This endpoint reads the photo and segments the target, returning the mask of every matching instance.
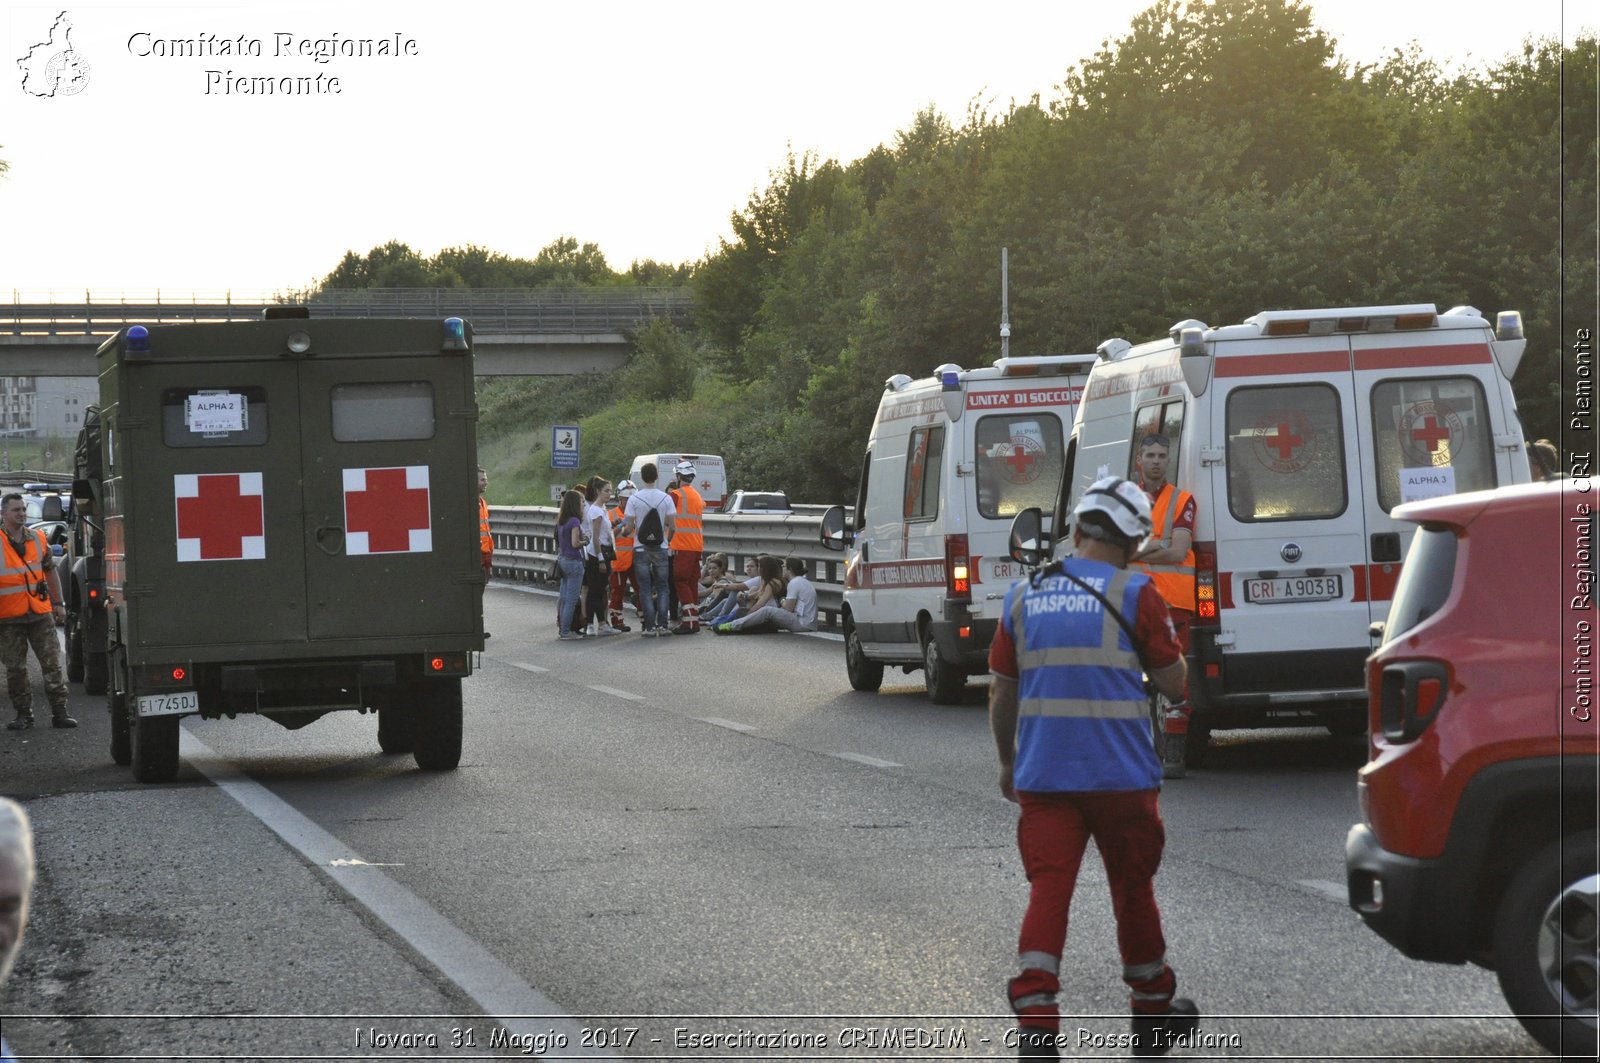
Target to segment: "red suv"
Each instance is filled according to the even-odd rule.
[[[1525,1027],[1553,1053],[1595,1057],[1600,954],[1596,818],[1600,755],[1600,692],[1596,688],[1595,547],[1600,496],[1587,481],[1567,480],[1436,498],[1397,507],[1394,516],[1419,523],[1377,649],[1367,660],[1371,757],[1357,783],[1363,824],[1351,828],[1346,845],[1349,902],[1370,927],[1411,958],[1448,963],[1473,962],[1496,971],[1507,1001]]]

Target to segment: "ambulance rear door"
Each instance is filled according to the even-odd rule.
[[[1493,488],[1501,483],[1517,482],[1509,462],[1522,460],[1520,429],[1508,438],[1520,449],[1496,446],[1496,436],[1515,413],[1505,407],[1511,400],[1492,357],[1487,327],[1354,334],[1351,339],[1357,398],[1357,418],[1364,457],[1367,569],[1365,588],[1371,620],[1385,620],[1409,539],[1410,525],[1394,521],[1389,512],[1403,501]]]
[[[1051,513],[1062,478],[1065,447],[1082,387],[1081,379],[1074,385],[1063,383],[990,392],[983,398],[1003,401],[976,409],[973,402],[985,393],[970,391],[965,417],[972,425],[959,434],[971,453],[960,457],[964,468],[972,469],[976,486],[969,501],[970,518],[966,523],[974,582],[972,593],[974,605],[1002,598],[1012,582],[1027,572],[1009,556],[1009,530],[1016,513],[1032,506]],[[1049,397],[1050,405],[1033,405],[1043,396]],[[996,605],[984,611],[991,615],[999,611]]]
[[[475,405],[462,359],[433,352],[369,353],[301,361],[304,526],[298,540],[304,544],[309,637],[314,641],[361,637],[472,635],[475,631],[476,483],[469,473]]]
[[[1367,653],[1366,491],[1360,417],[1347,335],[1219,339],[1215,344],[1213,382],[1205,397],[1208,413],[1210,459],[1201,463],[1210,473],[1209,503],[1214,509],[1221,647],[1226,655],[1225,688],[1229,694],[1270,694],[1288,691],[1347,691],[1361,685],[1360,663]]]

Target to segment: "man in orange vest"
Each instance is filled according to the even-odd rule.
[[[681,461],[675,468],[677,484],[669,490],[677,509],[674,531],[670,544],[672,552],[672,585],[680,608],[680,624],[672,630],[674,634],[693,634],[699,631],[698,607],[701,560],[704,547],[702,517],[705,502],[692,483],[698,473],[690,461]]]
[[[486,582],[490,576],[492,568],[494,546],[490,523],[488,502],[484,496],[488,483],[488,478],[485,468],[478,466],[478,484],[479,496],[478,503],[481,561]]]
[[[1180,646],[1186,657],[1189,649],[1189,628],[1196,611],[1194,533],[1197,509],[1193,495],[1167,482],[1171,443],[1167,435],[1151,434],[1142,439],[1136,460],[1143,488],[1151,500],[1153,528],[1149,546],[1133,562],[1148,573],[1160,596],[1167,604]],[[1186,685],[1181,699],[1168,705],[1163,723],[1164,741],[1163,766],[1165,778],[1182,778],[1186,772],[1185,755],[1190,711]]]
[[[20,493],[12,492],[0,497],[0,525],[3,529],[0,568],[0,663],[5,667],[8,691],[17,717],[7,727],[12,731],[33,727],[33,694],[26,663],[30,645],[38,657],[52,713],[52,725],[57,728],[74,728],[78,723],[67,714],[68,689],[62,665],[60,646],[55,629],[57,620],[66,617],[56,560],[41,530],[27,528],[27,504]]]
[[[615,558],[610,567],[609,625],[622,633],[631,630],[624,620],[623,607],[628,586],[632,586],[634,598],[637,604],[639,592],[637,577],[633,567],[634,539],[631,530],[624,534],[626,502],[637,492],[637,485],[630,479],[622,479],[617,486],[617,505],[607,514],[613,529]]]

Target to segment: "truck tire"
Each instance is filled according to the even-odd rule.
[[[108,712],[110,720],[110,752],[114,763],[119,766],[129,766],[132,757],[130,724],[128,715],[126,695],[109,688],[106,692]]]
[[[1548,845],[1527,860],[1513,878],[1500,903],[1494,931],[1495,965],[1503,994],[1521,1023],[1546,1049],[1563,1058],[1595,1058],[1597,1047],[1596,982],[1600,959],[1597,919],[1600,915],[1600,875],[1596,875],[1597,833],[1593,831],[1568,835]]]
[[[935,704],[959,704],[968,678],[966,672],[957,666],[945,661],[940,657],[936,640],[930,635],[925,634],[923,649],[923,667],[926,690],[931,701]]]
[[[413,752],[415,742],[413,713],[412,706],[395,691],[379,699],[377,706],[378,724],[378,741],[381,751],[386,754],[408,754]]]
[[[413,755],[419,768],[436,771],[456,769],[460,761],[463,737],[463,706],[460,678],[418,680],[413,687],[413,724],[414,744]]]
[[[179,716],[147,716],[131,718],[131,765],[135,780],[144,783],[163,783],[172,781],[177,773],[179,758]]]
[[[847,673],[852,689],[863,692],[877,692],[881,687],[884,675],[883,662],[870,660],[866,655],[852,618],[846,617],[844,635]]]
[[[85,693],[91,695],[105,694],[108,686],[108,669],[107,654],[103,651],[85,651],[82,655],[82,680]]]
[[[69,682],[82,682],[84,675],[83,637],[81,620],[76,612],[69,612],[66,619],[65,630],[65,674]]]

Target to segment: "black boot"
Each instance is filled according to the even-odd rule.
[[[65,707],[53,710],[52,719],[52,727],[58,729],[68,729],[75,728],[79,725],[76,720],[68,715]]]
[[[7,730],[17,731],[32,728],[34,723],[34,719],[31,713],[26,714],[18,714],[16,718],[11,722],[7,724]]]
[[[1165,1055],[1172,1047],[1176,1039],[1191,1034],[1197,1029],[1200,1013],[1196,1004],[1188,998],[1173,998],[1167,1012],[1156,1014],[1134,1012],[1131,1021],[1131,1029],[1133,1036],[1132,1054],[1137,1057]]]
[[[1018,1028],[1018,1059],[1059,1059],[1057,1031],[1035,1027],[1023,1026]]]

